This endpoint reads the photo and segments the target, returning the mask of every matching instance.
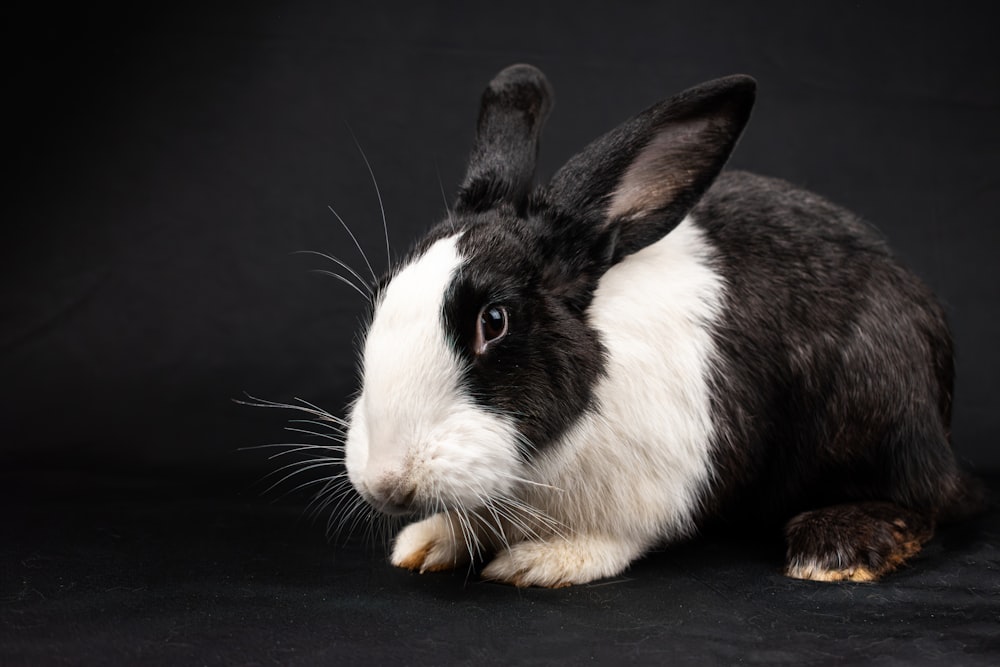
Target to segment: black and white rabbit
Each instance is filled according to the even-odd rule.
[[[749,76],[732,76],[705,83],[655,105],[596,141],[568,162],[544,188],[532,185],[540,131],[551,106],[551,88],[541,71],[517,64],[498,73],[484,93],[470,165],[451,216],[433,228],[376,288],[372,320],[363,344],[362,389],[350,410],[345,462],[352,485],[378,511],[418,517],[397,535],[390,561],[397,566],[422,571],[447,570],[484,556],[483,577],[518,585],[563,586],[616,575],[653,546],[690,536],[710,520],[748,525],[786,522],[788,576],[820,580],[872,581],[920,550],[940,519],[965,512],[977,499],[974,483],[959,471],[949,441],[953,373],[952,344],[942,311],[927,287],[895,261],[878,236],[854,215],[788,183],[745,173],[720,172],[750,115],[757,87]]]

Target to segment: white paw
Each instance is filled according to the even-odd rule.
[[[449,514],[437,514],[427,519],[406,526],[396,537],[390,560],[394,566],[421,572],[432,572],[453,569],[470,561],[470,551],[460,529],[453,524],[452,519]]]
[[[550,541],[527,541],[516,543],[506,550],[500,551],[492,562],[482,572],[485,579],[507,583],[520,587],[534,586],[554,588],[586,583],[599,579],[619,575],[640,552],[629,545],[612,540],[575,536],[569,539],[554,538]]]

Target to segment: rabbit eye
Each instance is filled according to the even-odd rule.
[[[507,334],[508,326],[508,313],[504,306],[491,304],[480,310],[478,318],[475,346],[475,354],[482,354],[490,344],[500,339]]]

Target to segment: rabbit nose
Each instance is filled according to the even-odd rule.
[[[415,485],[403,475],[382,475],[375,484],[370,487],[376,508],[385,514],[396,515],[410,513],[416,493]]]

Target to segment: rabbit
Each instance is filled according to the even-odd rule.
[[[424,573],[480,564],[482,578],[520,586],[561,587],[617,576],[650,549],[689,538],[710,525],[784,528],[787,577],[827,581],[874,581],[918,554],[939,521],[966,515],[982,502],[978,485],[958,465],[950,443],[953,374],[952,343],[943,311],[928,288],[893,258],[880,236],[852,213],[778,179],[722,170],[752,112],[756,80],[740,74],[709,81],[654,105],[587,146],[541,187],[533,183],[541,129],[552,106],[552,88],[540,70],[525,64],[500,71],[483,93],[471,158],[453,208],[375,285],[371,316],[361,344],[360,389],[348,410],[345,462],[348,478],[361,497],[381,513],[415,519],[396,535],[390,557],[392,565]]]

